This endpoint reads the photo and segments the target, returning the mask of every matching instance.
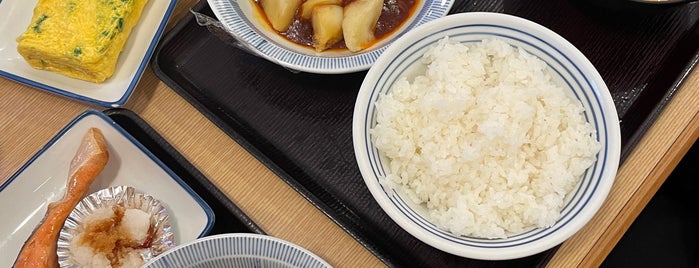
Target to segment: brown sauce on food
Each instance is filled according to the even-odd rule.
[[[119,226],[124,216],[126,209],[121,206],[113,206],[114,215],[113,217],[90,223],[85,225],[84,234],[78,242],[82,245],[88,245],[97,253],[105,254],[113,266],[121,266],[121,259],[125,257],[128,252],[137,249],[141,249],[150,247],[155,233],[153,226],[149,228],[146,240],[142,243],[132,240],[129,234],[125,233]]]
[[[374,34],[376,38],[376,42],[380,41],[402,25],[416,11],[417,3],[421,0],[384,0],[383,8],[375,29]],[[313,29],[310,20],[301,18],[300,7],[295,14],[292,24],[286,31],[279,34],[292,42],[308,47],[313,48]],[[332,45],[331,49],[347,49],[344,40]],[[265,14],[259,0],[255,0],[257,10],[262,14]],[[343,0],[343,6],[345,6],[355,0]],[[264,18],[266,24],[271,25],[268,19]]]

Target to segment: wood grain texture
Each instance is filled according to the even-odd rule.
[[[563,244],[549,263],[549,267],[595,267],[600,265],[652,197],[699,136],[699,72],[696,68],[687,79],[668,105],[642,139],[626,161],[620,168],[614,185],[605,203],[595,217],[578,233]]]
[[[125,107],[137,113],[157,131],[230,198],[237,205],[269,234],[293,242],[319,255],[331,264],[350,267],[374,267],[382,265],[380,261],[282,180],[280,179],[243,148],[208,120],[187,102],[157,79],[151,71],[146,72],[132,98]]]
[[[125,108],[133,110],[145,120],[269,234],[285,239],[309,249],[337,267],[371,267],[384,266],[381,262],[299,194],[156,77],[148,68]],[[602,209],[584,229],[563,244],[550,263],[551,267],[598,266],[665,179],[699,134],[699,70],[695,69],[621,168],[611,193]],[[69,122],[87,108],[102,109],[50,94],[0,77],[0,171],[0,183],[4,182],[38,151]],[[195,4],[197,0],[180,0],[170,23],[170,27]]]
[[[79,104],[72,100],[31,88],[9,80],[0,78],[0,134],[0,172],[0,183],[4,182],[38,151],[74,117],[91,106]]]

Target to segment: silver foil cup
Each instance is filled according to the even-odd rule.
[[[150,247],[139,251],[139,252],[145,263],[152,258],[174,247],[175,247],[173,231],[168,221],[168,214],[163,204],[154,197],[137,192],[133,187],[127,186],[115,186],[109,188],[103,189],[89,195],[79,202],[73,210],[65,222],[58,239],[57,246],[57,251],[60,267],[80,267],[76,262],[71,252],[71,243],[72,239],[82,232],[84,227],[83,224],[87,216],[101,208],[118,206],[122,206],[127,209],[133,208],[142,210],[150,215],[150,222],[155,231]]]

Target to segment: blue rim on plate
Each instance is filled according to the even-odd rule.
[[[88,116],[96,116],[103,120],[114,128],[137,147],[161,168],[199,204],[207,215],[207,226],[200,232],[199,238],[209,233],[213,227],[215,216],[213,211],[209,205],[188,185],[166,165],[135,138],[108,116],[101,112],[93,109],[89,109],[75,118],[60,131],[38,152],[34,155],[14,174],[5,182],[0,187],[0,193],[9,185],[29,166],[45,151],[55,143],[66,132],[74,125],[82,119]]]
[[[123,106],[128,100],[139,82],[158,43],[173,12],[178,0],[168,0],[169,2],[165,8],[163,17],[159,21],[153,36],[148,36],[150,42],[145,51],[137,66],[133,66],[135,72],[131,75],[128,75],[128,81],[119,82],[119,85],[110,85],[114,77],[109,78],[108,80],[102,83],[92,83],[95,90],[123,91],[118,98],[102,96],[98,94],[93,94],[88,90],[84,92],[77,92],[74,87],[51,80],[48,80],[31,75],[19,74],[9,67],[4,68],[0,65],[0,76],[58,95],[79,101],[103,107],[111,108]],[[30,5],[30,1],[22,0],[11,1],[0,1],[0,8],[10,9],[19,5]],[[12,59],[7,59],[7,61],[23,60],[13,47],[4,47],[7,51],[6,53],[14,52]],[[148,14],[149,9],[144,9],[140,22],[134,27],[146,27],[141,25],[145,16],[154,16]],[[2,23],[0,20],[0,24],[7,25],[14,25],[11,27],[27,27],[24,25],[18,26],[16,22]],[[50,72],[45,70],[36,70],[36,75],[40,76],[42,72]],[[72,78],[77,83],[91,83]],[[140,36],[136,36],[132,33],[129,39],[135,39]],[[28,11],[26,6],[22,6],[19,10]],[[120,68],[126,67],[117,65],[116,75]],[[132,41],[127,42],[144,42],[144,40]],[[1,12],[11,12],[6,9]],[[129,51],[122,51],[123,54]],[[147,5],[156,5],[148,3]],[[10,39],[14,40],[14,36]],[[120,55],[120,58],[125,56]]]
[[[250,26],[250,22],[241,8],[239,1],[231,0],[207,0],[213,12],[227,30],[247,44],[249,48],[255,50],[256,54],[270,61],[290,69],[311,73],[330,74],[348,73],[366,70],[370,67],[392,41],[376,49],[371,49],[350,55],[327,57],[301,53],[284,48],[272,40],[259,33],[257,29]],[[403,32],[390,38],[394,40],[409,30],[425,23],[445,16],[449,11],[455,0],[419,0],[418,4],[423,5],[410,24],[404,28]]]
[[[209,233],[213,227],[214,216],[214,212],[204,200],[172,170],[159,159],[135,138],[108,116],[101,112],[93,109],[89,109],[76,117],[69,123],[57,134],[38,152],[34,155],[14,174],[4,183],[0,187],[0,193],[9,185],[29,166],[45,151],[50,147],[78,122],[82,119],[88,116],[96,116],[103,120],[110,125],[131,142],[161,168],[176,182],[193,197],[196,202],[203,208],[207,216],[208,220],[207,226],[201,232],[200,237]]]
[[[72,147],[68,148],[69,140],[73,143],[73,137],[80,135],[79,131],[88,127],[97,127],[101,128],[108,142],[115,146],[129,143],[129,148],[114,147],[108,165],[100,176],[106,175],[114,180],[97,180],[91,184],[91,188],[98,188],[114,183],[129,182],[131,186],[162,201],[168,209],[171,223],[175,229],[175,239],[182,244],[204,236],[210,233],[214,225],[215,215],[212,209],[199,195],[165,164],[123,128],[105,114],[99,111],[90,109],[82,113],[72,120],[5,182],[0,187],[0,195],[4,200],[31,190],[36,197],[30,204],[30,209],[21,213],[33,213],[27,216],[18,214],[19,219],[12,219],[7,222],[22,222],[19,227],[11,226],[16,229],[6,237],[11,242],[0,246],[4,250],[8,250],[11,256],[13,250],[19,250],[22,243],[35,227],[33,222],[37,222],[44,216],[40,210],[30,211],[35,209],[34,205],[39,204],[39,209],[45,208],[48,203],[57,198],[65,184],[65,179],[60,178],[69,170],[59,171],[35,166],[34,163],[45,163],[59,157],[62,162],[69,162],[73,154],[64,150],[76,150]],[[31,174],[50,174],[51,175],[27,178]],[[125,165],[139,168],[135,170],[121,168]],[[140,162],[136,163],[126,157],[136,157]],[[166,189],[161,192],[151,190],[157,188]],[[22,192],[11,192],[20,188]],[[146,177],[133,176],[135,173]],[[153,162],[142,162],[147,159]]]
[[[142,267],[148,268],[171,267],[281,267],[316,268],[328,268],[332,266],[313,253],[299,246],[284,240],[270,236],[250,233],[232,233],[208,236],[176,247],[156,257]]]
[[[414,236],[437,248],[450,253],[471,258],[495,260],[516,258],[536,254],[561,243],[587,223],[604,201],[614,181],[620,156],[620,132],[617,114],[610,94],[601,77],[592,64],[572,45],[555,33],[539,25],[521,18],[503,14],[474,12],[447,16],[441,19],[424,25],[408,33],[395,42],[373,66],[360,90],[354,112],[353,131],[355,152],[360,169],[368,187],[379,204],[395,222]],[[561,81],[566,83],[585,108],[584,116],[597,130],[597,139],[603,146],[594,165],[586,171],[579,186],[571,194],[570,200],[563,209],[559,220],[551,228],[538,228],[503,239],[490,239],[456,236],[437,227],[417,211],[411,201],[403,198],[395,190],[384,187],[379,180],[386,175],[386,160],[373,144],[370,131],[376,123],[376,100],[387,92],[396,79],[413,71],[410,66],[419,61],[426,50],[446,36],[459,42],[477,42],[489,37],[497,37],[546,61]],[[547,36],[546,40],[539,36]]]

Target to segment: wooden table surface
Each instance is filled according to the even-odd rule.
[[[147,69],[133,95],[124,107],[133,111],[144,119],[260,226],[269,234],[298,244],[317,254],[336,267],[375,267],[385,265],[322,213],[200,113],[190,104],[156,77],[151,70]],[[619,170],[616,182],[605,204],[589,224],[563,244],[549,263],[551,267],[596,266],[600,264],[699,135],[699,69],[688,72],[686,80]],[[39,90],[4,78],[0,78],[0,184],[8,179],[61,129],[75,117],[87,109],[102,109]],[[198,1],[194,0],[180,0],[169,25],[173,25]]]

